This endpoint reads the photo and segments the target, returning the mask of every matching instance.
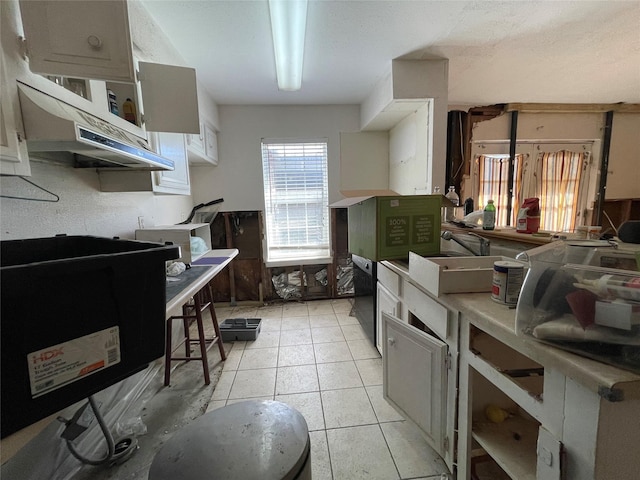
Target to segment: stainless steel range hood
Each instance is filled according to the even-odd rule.
[[[109,168],[130,168],[150,170],[174,170],[174,162],[154,153],[145,139],[122,129],[86,112],[22,83],[18,83],[19,96],[28,149],[31,156],[57,160],[72,160],[77,167]]]

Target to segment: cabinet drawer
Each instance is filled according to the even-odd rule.
[[[405,292],[404,300],[408,310],[437,335],[443,340],[447,339],[450,333],[449,318],[449,311],[443,306],[413,285],[405,282]]]
[[[401,285],[402,287],[402,282],[400,276],[387,267],[382,264],[383,263],[378,263],[377,274],[377,278],[379,282],[393,294],[398,297],[402,297]]]

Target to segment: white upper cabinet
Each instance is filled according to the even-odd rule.
[[[188,153],[189,163],[193,165],[218,165],[217,133],[215,129],[207,120],[200,123],[200,135],[194,134],[186,135],[188,148]]]
[[[20,0],[20,6],[30,62],[30,69],[36,73],[134,83],[135,79],[127,4],[125,0],[90,2],[47,0],[42,1]]]
[[[90,82],[90,87],[102,86],[101,92],[88,87],[85,96],[94,105],[92,113],[121,127],[139,134],[133,124],[124,120],[123,104],[128,97],[135,103],[137,112],[136,126],[147,131],[185,133],[199,133],[196,71],[191,68],[135,61],[132,50],[127,4],[126,0],[90,1],[61,1],[55,0],[36,1],[26,0],[20,2],[22,21],[25,34],[30,71],[44,75],[99,80],[104,82]],[[35,79],[36,87],[54,95],[60,88]],[[118,119],[110,109],[107,91],[113,91],[117,99]],[[74,100],[66,93],[64,100],[84,109],[81,96]]]
[[[0,96],[3,100],[0,104],[0,173],[11,175],[30,175],[31,173],[25,139],[24,131],[21,118],[19,111],[17,92],[9,90],[17,88],[14,82],[10,84],[7,80],[6,64],[3,52],[0,56]]]

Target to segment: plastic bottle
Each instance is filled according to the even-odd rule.
[[[126,98],[126,99],[122,106],[123,113],[125,120],[129,121],[129,122],[137,125],[137,117],[136,106],[134,102],[130,98]]]
[[[455,191],[455,187],[450,185],[449,190],[445,196],[456,206],[460,205],[459,204],[459,197]],[[450,221],[455,220],[455,207],[445,207],[445,220]]]
[[[494,230],[495,226],[496,209],[494,205],[494,200],[489,200],[483,212],[483,230]]]

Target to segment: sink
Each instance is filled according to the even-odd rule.
[[[500,256],[461,256],[455,255],[450,257],[444,256],[423,257],[410,251],[409,260],[409,275],[412,280],[430,293],[436,296],[446,293],[462,293],[491,292],[493,280],[493,268],[494,262],[504,260],[515,261],[511,258]]]

